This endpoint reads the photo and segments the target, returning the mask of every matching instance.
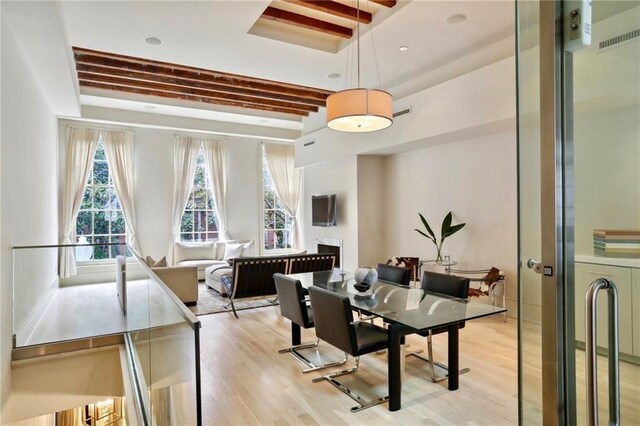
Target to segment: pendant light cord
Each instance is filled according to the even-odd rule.
[[[360,9],[359,5],[361,0],[357,0],[357,12],[356,16],[357,20],[357,27],[356,25],[357,33],[357,88],[361,88],[360,81]]]

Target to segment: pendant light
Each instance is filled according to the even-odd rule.
[[[360,9],[358,0],[357,5],[356,25],[357,57],[357,88],[348,89],[331,94],[326,99],[326,111],[327,126],[334,130],[346,132],[370,132],[380,130],[389,127],[393,123],[392,116],[393,97],[387,92],[376,89],[360,88]]]

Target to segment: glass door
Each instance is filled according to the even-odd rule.
[[[594,401],[585,381],[586,291],[593,281],[604,279],[616,286],[618,297],[619,345],[619,398],[621,424],[640,424],[640,1],[588,1],[517,1],[518,124],[520,281],[519,286],[519,348],[520,420],[522,424],[590,424],[586,400]],[[600,422],[608,422],[615,405],[610,402],[606,291],[597,295],[597,315],[594,320],[597,333],[597,411]]]

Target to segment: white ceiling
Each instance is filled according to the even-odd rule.
[[[216,1],[201,2],[167,1],[152,2],[148,1],[65,1],[60,4],[69,45],[229,72],[334,90],[353,86],[345,80],[348,58],[355,50],[348,47],[335,54],[248,34],[248,31],[271,1]],[[409,2],[399,2],[393,14],[375,26],[373,33],[381,87],[392,92],[401,85],[403,92],[425,88],[406,86],[409,80],[424,81],[424,75],[513,35],[514,29],[513,1],[441,1],[416,0]],[[361,42],[362,86],[377,87],[378,82],[370,33],[365,30]],[[97,100],[94,96],[81,96],[81,103],[120,108],[141,108],[138,104],[106,99]],[[447,24],[447,17],[460,13],[467,15],[468,19],[461,24]],[[150,46],[142,40],[153,35],[164,42],[159,46]],[[264,118],[257,113],[247,120],[257,123]],[[328,79],[330,73],[341,73],[343,78]],[[403,53],[397,49],[404,44],[410,49]],[[283,123],[271,120],[276,128]],[[487,58],[487,63],[501,58]],[[185,109],[181,104],[181,114],[186,114]]]

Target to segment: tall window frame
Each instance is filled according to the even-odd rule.
[[[201,145],[198,153],[195,170],[194,178],[188,200],[182,215],[180,227],[180,242],[194,242],[215,241],[219,239],[219,224],[218,215],[206,165],[206,161],[203,144]]]
[[[282,203],[276,193],[266,157],[263,145],[260,150],[262,159],[261,163],[262,191],[262,247],[265,252],[293,249],[290,244],[290,235],[293,230],[293,217],[287,213]]]
[[[132,255],[126,246],[126,224],[121,206],[115,188],[110,168],[107,159],[102,136],[100,136],[94,154],[88,178],[85,184],[82,201],[76,220],[76,237],[78,243],[98,244],[92,247],[76,247],[76,260],[80,262],[109,261],[120,255],[131,257]],[[116,245],[99,245],[107,243],[119,243]]]

